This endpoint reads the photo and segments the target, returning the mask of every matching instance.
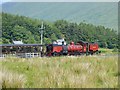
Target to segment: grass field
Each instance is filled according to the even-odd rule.
[[[0,82],[2,88],[9,88],[13,87],[18,88],[60,88],[113,88],[118,87],[118,76],[120,75],[118,72],[118,56],[81,56],[77,57],[73,56],[69,56],[65,57],[53,57],[49,58],[45,57],[41,58],[32,58],[28,59],[22,58],[5,58],[1,60],[0,59],[0,64],[2,64],[2,69],[0,70],[0,74],[2,78]]]
[[[102,52],[100,53],[112,54],[118,54],[118,50],[117,52],[118,49],[111,49],[103,48],[98,49]]]

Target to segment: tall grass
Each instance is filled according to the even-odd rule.
[[[26,80],[25,76],[24,75],[13,72],[9,71],[4,68],[3,67],[0,71],[0,75],[1,77],[0,82],[1,88],[23,88],[25,84]]]
[[[111,57],[101,56],[84,56],[78,57],[70,56],[68,57],[57,57],[45,58],[47,57],[41,58],[33,58],[27,59],[9,58],[5,58],[2,62],[3,66],[10,70],[20,73],[24,74],[27,78],[27,80],[25,86],[20,85],[22,86],[19,87],[39,88],[113,88],[118,87],[118,57],[116,56]],[[7,74],[4,75],[8,78]]]

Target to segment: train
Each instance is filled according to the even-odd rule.
[[[69,55],[84,55],[84,54],[88,55],[99,54],[100,53],[99,48],[99,47],[98,43],[94,42],[91,43],[83,41],[79,41],[75,44],[72,40],[72,42],[69,42],[71,43],[67,45],[63,43],[65,42],[64,41],[63,39],[62,44],[55,43],[54,45],[54,43],[52,44],[47,45],[46,48],[46,56],[54,56]]]
[[[79,41],[75,44],[72,40],[70,43],[71,44],[66,44],[66,41],[64,39],[60,39],[58,40],[57,40],[51,44],[44,45],[38,44],[26,44],[22,43],[12,44],[6,44],[0,45],[1,50],[2,48],[2,53],[1,51],[0,56],[12,54],[12,55],[21,56],[23,57],[23,54],[25,57],[26,53],[28,55],[29,53],[29,56],[26,57],[28,57],[32,55],[34,56],[38,55],[36,56],[49,56],[47,57],[54,56],[65,56],[69,55],[67,56],[73,55],[77,56],[78,55],[89,55],[98,54],[100,53],[99,48],[99,46],[97,42],[91,42],[93,43],[83,41]]]

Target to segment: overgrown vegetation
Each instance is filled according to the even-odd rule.
[[[5,58],[2,60],[0,60],[0,64],[1,63],[3,64],[1,65],[7,69],[7,73],[10,71],[20,74],[22,74],[26,77],[25,81],[27,82],[23,83],[25,88],[117,88],[118,86],[118,75],[119,77],[118,68],[118,57],[116,56],[86,56],[77,57],[71,56],[67,56],[69,57],[56,57],[46,58],[48,57],[40,58],[32,58],[28,59],[16,58]],[[9,74],[4,74],[7,80],[10,78]],[[16,81],[16,83],[18,87],[20,83],[17,83],[20,81]],[[15,87],[17,87],[12,84],[9,86]],[[2,85],[4,85],[3,82]],[[5,85],[6,87],[8,86],[6,85]]]
[[[0,85],[2,85],[1,88],[24,88],[25,86],[26,79],[24,75],[13,72],[9,71],[11,70],[6,70],[5,68],[1,67],[0,74],[1,79],[0,80]]]
[[[57,39],[61,38],[65,38],[68,43],[71,41],[72,41],[76,42],[81,40],[91,42],[98,42],[100,47],[109,48],[118,48],[118,39],[117,34],[115,31],[108,28],[106,28],[103,26],[97,26],[90,24],[89,24],[82,22],[78,24],[76,23],[71,23],[67,21],[63,20],[59,20],[52,23],[44,21],[45,26],[44,35],[44,44],[48,44]],[[12,40],[20,40],[22,39],[24,43],[40,43],[40,32],[39,32],[41,24],[41,20],[33,19],[27,17],[15,15],[8,14],[6,13],[2,13],[2,43],[7,43],[5,44],[12,43]]]

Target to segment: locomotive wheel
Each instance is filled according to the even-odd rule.
[[[76,56],[80,55],[79,52],[75,52],[74,56],[75,55]]]
[[[53,52],[52,55],[53,56],[57,56],[58,55],[57,52]]]
[[[91,55],[95,54],[93,53],[95,52],[91,52]]]
[[[96,51],[96,54],[100,54],[102,52],[100,51]]]

